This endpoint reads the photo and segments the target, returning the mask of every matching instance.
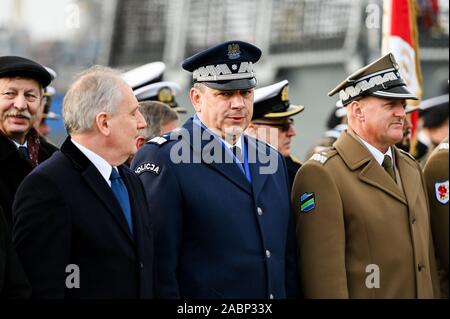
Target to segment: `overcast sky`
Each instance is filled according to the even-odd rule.
[[[69,6],[75,2],[68,0],[0,0],[2,9],[0,12],[0,26],[5,27],[15,25],[27,29],[30,33],[32,39],[36,41],[55,39],[65,37],[71,30],[67,26],[67,21],[72,21],[69,16],[73,11],[73,6]],[[18,17],[13,6],[14,1],[16,6],[21,2],[21,17]]]

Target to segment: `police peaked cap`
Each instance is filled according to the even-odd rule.
[[[214,89],[225,90],[234,90],[254,88],[256,84],[255,74],[253,70],[253,63],[255,63],[261,58],[261,50],[255,46],[249,43],[241,41],[227,41],[189,57],[182,63],[182,67],[186,70],[193,73],[193,79],[194,83],[202,83]]]

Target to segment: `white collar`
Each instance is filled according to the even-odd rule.
[[[384,156],[387,155],[393,160],[393,157],[391,147],[388,148],[387,152],[383,154],[383,153],[373,146],[360,137],[358,135],[358,137],[364,144],[368,150],[373,156],[380,165],[382,164],[384,160]]]
[[[216,137],[223,142],[226,147],[230,150],[233,146],[235,146],[239,147],[242,152],[243,150],[242,146],[243,140],[243,133],[241,134],[234,145],[232,145],[229,143],[224,139],[217,135],[211,130],[204,125],[199,118],[197,114],[196,114],[193,119],[194,122],[199,125],[202,126],[210,132]]]
[[[72,143],[91,161],[98,170],[108,184],[110,187],[111,185],[110,176],[113,168],[107,161],[94,152],[76,142],[72,139]]]
[[[18,143],[13,139],[11,139],[15,145],[17,149],[21,146],[27,147],[27,140],[25,140],[24,144],[20,144]]]
[[[227,148],[230,149],[235,146],[236,146],[241,149],[242,152],[242,142],[243,134],[241,134],[240,137],[239,137],[234,145],[232,145],[225,140],[223,139],[221,139]]]

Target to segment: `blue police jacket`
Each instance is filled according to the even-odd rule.
[[[130,165],[143,182],[149,206],[154,215],[155,251],[154,293],[156,298],[287,298],[298,296],[294,221],[290,205],[290,192],[285,161],[279,153],[263,142],[244,136],[246,155],[251,176],[250,183],[239,164],[233,161],[233,154],[226,149],[220,139],[190,118],[180,131],[152,139],[139,150]]]

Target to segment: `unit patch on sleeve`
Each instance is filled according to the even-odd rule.
[[[148,162],[146,163],[141,164],[135,168],[135,173],[139,175],[145,172],[151,172],[155,174],[155,175],[159,175],[160,171],[161,170],[159,166],[153,163]]]
[[[307,213],[308,212],[309,212],[315,208],[315,198],[314,193],[305,193],[300,196],[301,206],[301,212]]]
[[[435,183],[435,191],[436,199],[442,204],[447,204],[449,200],[449,180],[447,180],[447,181]]]

